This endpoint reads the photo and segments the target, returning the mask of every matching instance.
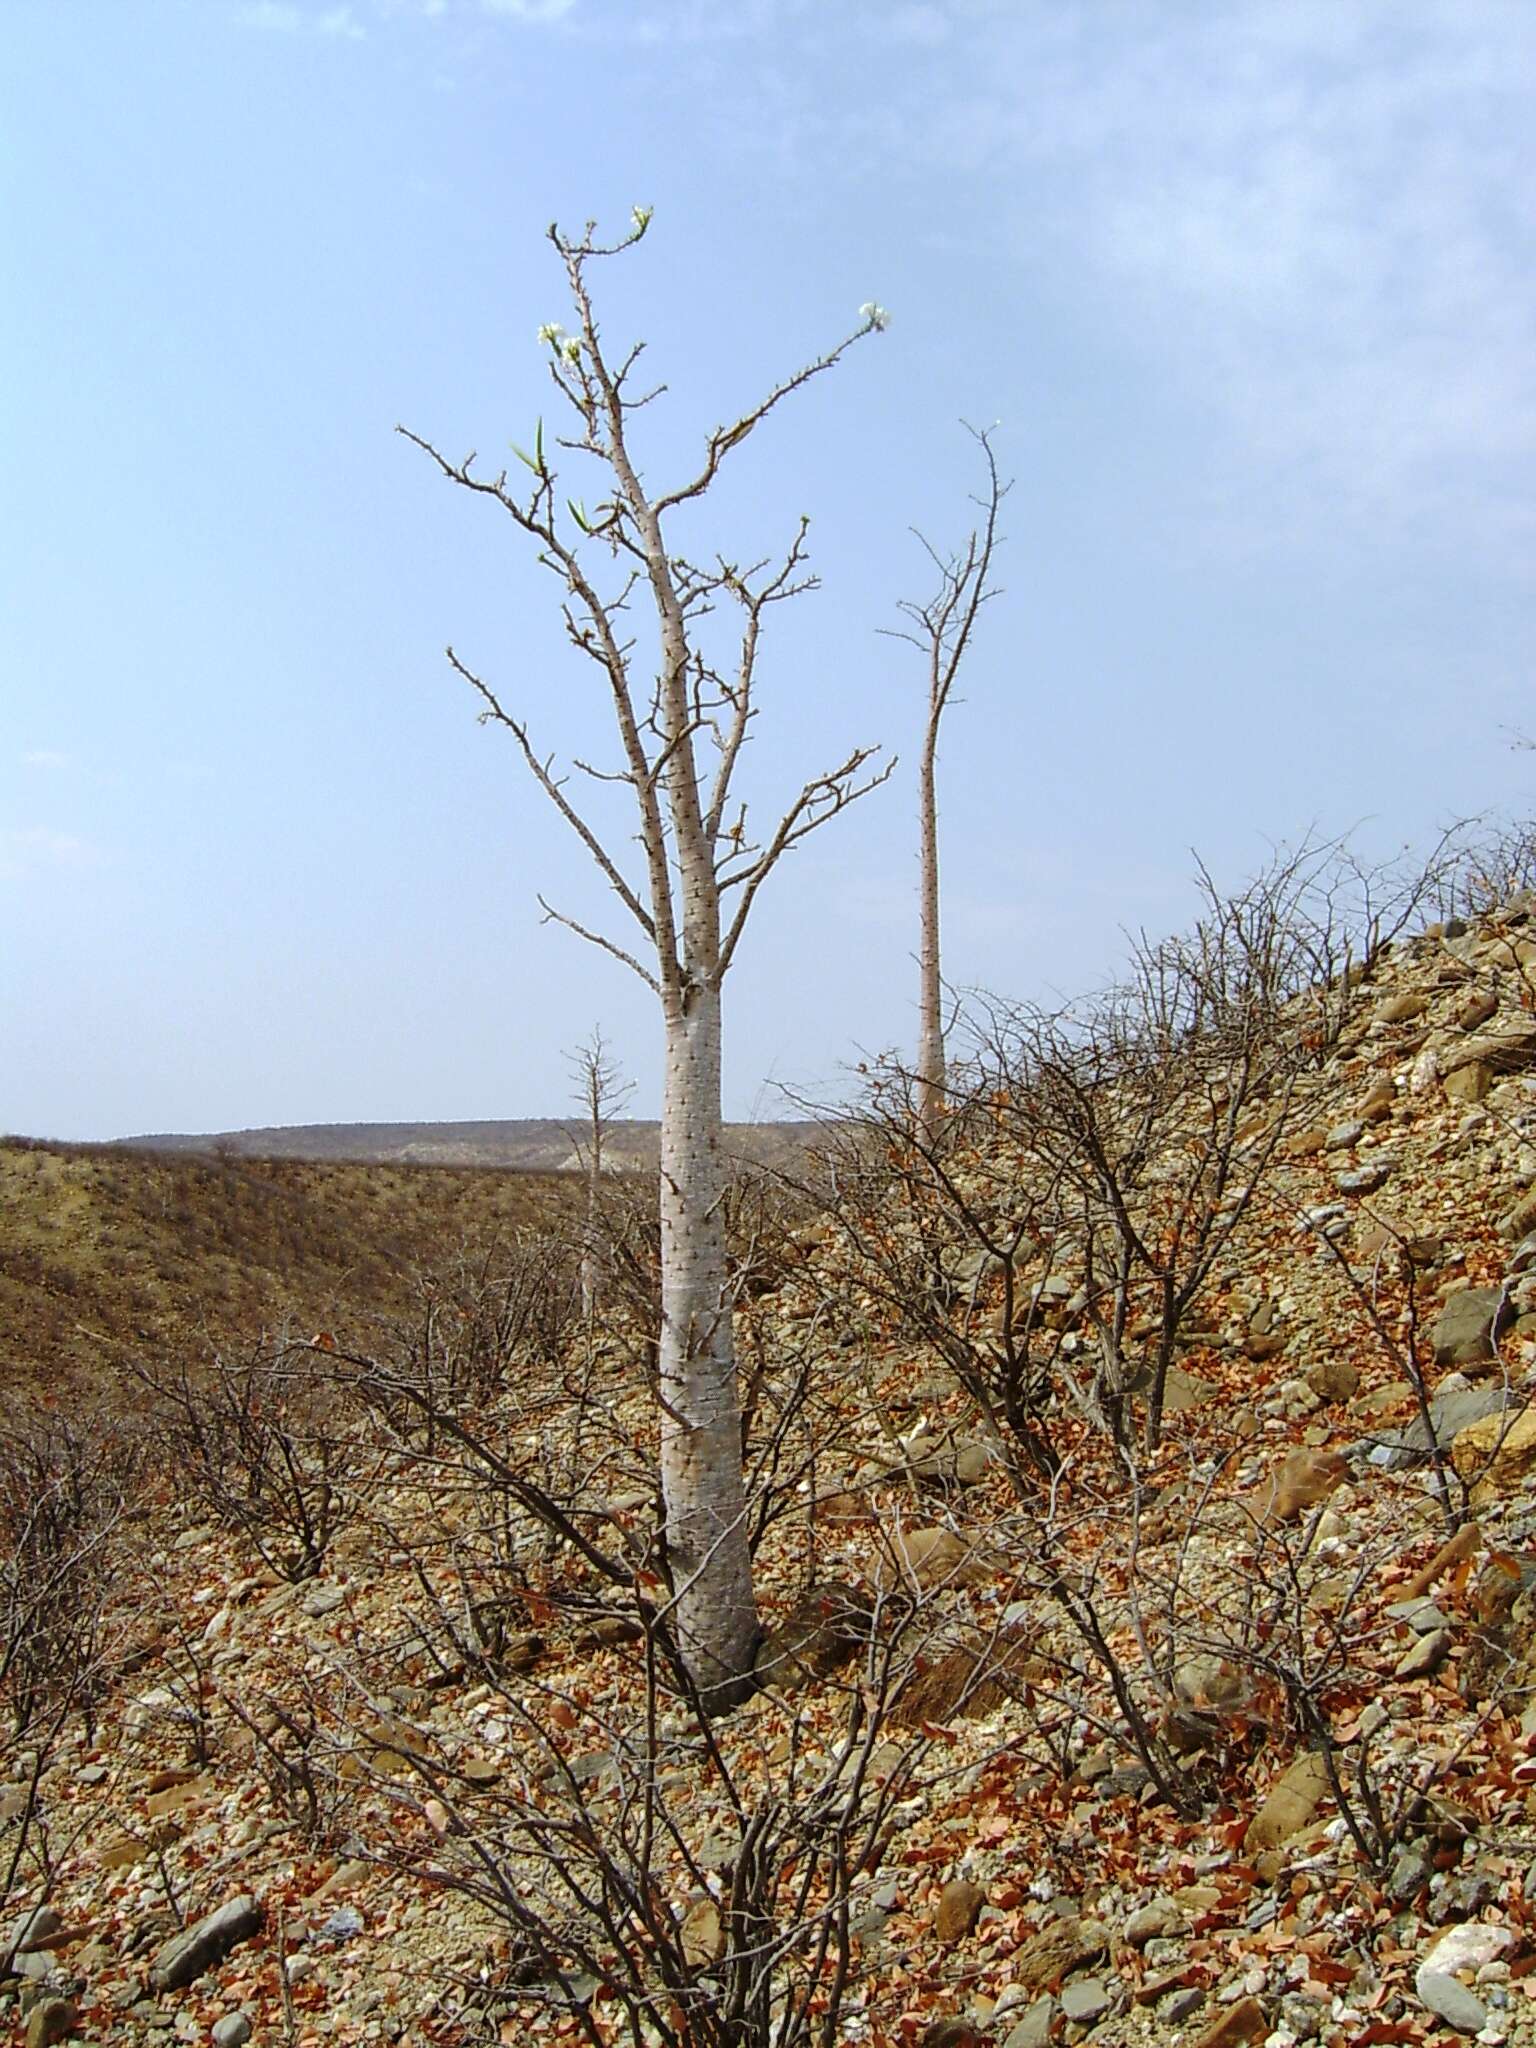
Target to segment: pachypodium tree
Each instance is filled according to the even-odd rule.
[[[594,1026],[588,1039],[566,1057],[576,1083],[574,1093],[582,1113],[583,1133],[577,1149],[583,1160],[586,1180],[586,1199],[580,1277],[583,1320],[589,1323],[597,1303],[601,1257],[599,1218],[606,1133],[611,1122],[632,1095],[635,1083],[624,1078],[616,1060],[611,1056],[600,1026]]]
[[[942,555],[919,531],[916,535],[937,572],[935,593],[925,601],[902,601],[899,607],[909,624],[890,633],[917,646],[927,668],[928,691],[927,714],[919,760],[919,1039],[915,1078],[915,1109],[925,1143],[934,1143],[942,1121],[946,1067],[941,960],[936,766],[940,726],[983,606],[997,593],[990,583],[1000,507],[1009,486],[1000,481],[990,430],[970,429],[985,461],[986,489],[976,500],[983,516],[959,551]]]
[[[497,503],[559,585],[566,632],[574,649],[593,664],[615,720],[619,760],[607,770],[574,764],[595,782],[626,785],[637,817],[638,868],[605,841],[527,725],[450,647],[448,660],[481,696],[484,718],[511,732],[534,779],[593,859],[631,923],[624,940],[581,924],[539,899],[546,916],[604,949],[637,974],[657,996],[665,1035],[660,1174],[662,1332],[659,1359],[661,1475],[675,1632],[690,1679],[708,1701],[725,1707],[746,1692],[760,1627],[752,1586],[732,1318],[733,1298],[722,1217],[721,991],[760,888],[788,850],[890,774],[875,748],[856,746],[839,765],[808,780],[758,840],[734,785],[756,706],[760,642],[772,609],[811,589],[804,517],[782,556],[744,565],[724,553],[683,555],[669,537],[673,516],[706,496],[727,462],[784,399],[836,365],[855,342],[886,325],[882,310],[867,304],[850,335],[779,382],[737,420],[708,434],[700,461],[671,489],[648,487],[631,438],[635,417],[662,389],[637,385],[643,343],[609,354],[593,303],[591,271],[643,239],[651,212],[637,208],[628,234],[602,243],[591,221],[577,238],[549,229],[569,290],[572,324],[540,328],[549,374],[571,426],[549,444],[540,423],[530,451],[515,450],[526,476],[480,474],[473,454],[455,463],[422,437],[401,429],[454,483]],[[556,462],[564,456],[597,472],[599,493],[589,505],[559,485]],[[652,630],[638,633],[635,613],[644,602]]]

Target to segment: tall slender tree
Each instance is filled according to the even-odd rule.
[[[918,648],[928,668],[927,714],[919,760],[919,1030],[915,1099],[916,1116],[928,1144],[936,1140],[943,1115],[946,1068],[941,959],[936,767],[940,726],[982,607],[998,593],[990,583],[999,512],[1010,485],[1000,482],[990,430],[969,429],[984,456],[986,491],[974,500],[983,516],[959,551],[942,556],[920,531],[913,531],[938,574],[937,590],[926,602],[902,601],[899,606],[910,626],[887,630]]]
[[[552,447],[598,470],[600,494],[590,506],[562,490],[541,422],[521,460],[525,481],[478,473],[473,453],[457,463],[403,428],[450,481],[499,505],[559,585],[566,634],[609,698],[620,752],[613,768],[573,764],[593,780],[627,786],[636,809],[639,873],[602,839],[525,722],[450,647],[448,660],[481,696],[482,716],[511,732],[533,777],[595,862],[638,934],[622,942],[540,902],[545,914],[618,958],[655,992],[665,1035],[660,1184],[662,1331],[659,1361],[661,1475],[675,1628],[688,1674],[707,1700],[724,1708],[747,1692],[760,1625],[753,1594],[723,1201],[721,990],[761,886],[789,849],[888,776],[875,748],[856,746],[839,765],[808,780],[758,841],[733,786],[756,706],[760,638],[774,608],[811,589],[804,517],[781,556],[744,565],[722,552],[703,560],[681,553],[668,536],[672,516],[705,497],[724,466],[782,401],[837,364],[854,343],[885,325],[882,309],[867,304],[847,338],[785,378],[733,423],[709,433],[698,466],[670,489],[648,488],[631,442],[635,415],[664,389],[636,384],[643,343],[610,355],[594,309],[590,272],[644,238],[651,212],[636,208],[630,233],[605,244],[591,221],[577,238],[549,229],[569,290],[573,325],[541,328],[549,375],[572,426]],[[709,620],[730,610],[736,622],[727,652]],[[652,630],[641,643],[630,610],[647,598]]]
[[[606,1130],[633,1093],[634,1083],[623,1076],[620,1066],[611,1055],[600,1025],[594,1025],[588,1039],[566,1056],[576,1084],[574,1094],[582,1112],[583,1133],[578,1152],[584,1152],[586,1199],[580,1277],[583,1320],[590,1323],[598,1298],[601,1257],[599,1219]]]

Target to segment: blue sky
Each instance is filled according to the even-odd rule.
[[[1473,810],[1529,810],[1533,767],[1506,732],[1530,728],[1536,427],[1536,15],[1492,0],[737,0],[10,0],[4,85],[0,761],[0,1126],[69,1138],[291,1122],[563,1114],[570,1090],[562,1053],[598,1022],[654,1110],[658,1035],[647,991],[538,915],[537,890],[577,917],[605,915],[602,884],[442,660],[449,639],[561,757],[604,747],[603,711],[511,522],[448,487],[393,426],[498,460],[551,404],[534,333],[566,310],[544,227],[656,208],[644,246],[601,276],[606,333],[644,338],[669,394],[646,417],[645,470],[656,482],[687,469],[707,433],[882,302],[893,321],[764,428],[682,536],[692,548],[772,545],[806,512],[822,588],[777,622],[747,780],[758,813],[862,741],[902,756],[893,782],[792,857],[763,901],[728,988],[728,1109],[774,1115],[776,1082],[830,1095],[860,1052],[913,1039],[917,656],[878,632],[927,581],[910,528],[958,540],[977,476],[961,420],[992,422],[1012,491],[994,604],[943,736],[941,788],[948,977],[1020,996],[1076,989],[1113,969],[1124,925],[1174,928],[1190,911],[1190,847],[1233,881],[1313,822],[1386,851]]]

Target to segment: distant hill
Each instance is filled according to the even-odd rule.
[[[544,1173],[572,1171],[581,1164],[579,1120],[546,1118],[427,1123],[368,1123],[271,1127],[212,1134],[149,1134],[119,1141],[134,1150],[232,1157],[384,1164],[495,1168]],[[820,1127],[811,1122],[727,1124],[725,1142],[731,1156],[768,1164],[788,1161],[803,1151]],[[604,1141],[608,1162],[616,1168],[655,1169],[658,1163],[658,1124],[649,1120],[614,1120]]]
[[[581,1186],[569,1176],[317,1157],[259,1158],[232,1147],[214,1155],[211,1140],[170,1140],[164,1149],[62,1145],[0,1140],[0,1396],[24,1387],[56,1393],[89,1387],[114,1356],[232,1344],[287,1323],[370,1342],[378,1322],[416,1312],[419,1275],[536,1230],[568,1230]]]

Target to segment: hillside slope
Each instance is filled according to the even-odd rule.
[[[841,1161],[820,1215],[750,1213],[762,1282],[738,1307],[760,1539],[754,1562],[766,1631],[750,1702],[706,1726],[665,1675],[665,1554],[651,1482],[657,1423],[644,1339],[621,1313],[556,1356],[514,1350],[424,1425],[414,1352],[299,1441],[301,1486],[343,1501],[318,1571],[292,1579],[262,1519],[282,1493],[231,1498],[231,1473],[190,1458],[145,1501],[102,1660],[97,1718],[11,1744],[0,1804],[14,1846],[35,1810],[49,1817],[49,1927],[5,2002],[68,2001],[82,2040],[245,2039],[344,2044],[566,2042],[812,2048],[1205,2048],[1536,2043],[1536,1077],[1536,919],[1529,899],[1383,953],[1315,1044],[1313,992],[1279,1019],[1293,1063],[1233,1133],[1242,1215],[1180,1327],[1162,1441],[1110,1437],[1095,1409],[1094,1248],[1009,1140],[1020,1101],[993,1087],[928,1158],[894,1127]],[[1178,1120],[1135,1168],[1137,1197],[1166,1221],[1205,1154]],[[1051,1458],[1040,1463],[998,1399],[1012,1338]],[[300,1346],[261,1395],[281,1401],[306,1372],[329,1403],[349,1363]],[[738,2024],[721,2006],[762,1970],[773,1989]],[[1145,1284],[1122,1335],[1150,1344]],[[1180,1103],[1222,1123],[1220,1089]],[[316,1209],[349,1183],[316,1179]]]
[[[227,1343],[285,1322],[362,1331],[377,1317],[404,1313],[412,1302],[412,1272],[568,1215],[575,1191],[567,1180],[497,1171],[199,1155],[0,1141],[0,1348],[6,1390],[71,1382],[114,1356],[136,1348]]]
[[[211,1134],[150,1134],[120,1141],[138,1151],[361,1163],[488,1167],[542,1173],[574,1171],[581,1163],[582,1128],[577,1119],[509,1119],[483,1121],[372,1123],[271,1127]],[[815,1127],[801,1122],[728,1124],[723,1135],[728,1155],[766,1163],[801,1154]],[[604,1151],[612,1167],[654,1171],[658,1162],[658,1124],[642,1120],[616,1119],[607,1126]]]

